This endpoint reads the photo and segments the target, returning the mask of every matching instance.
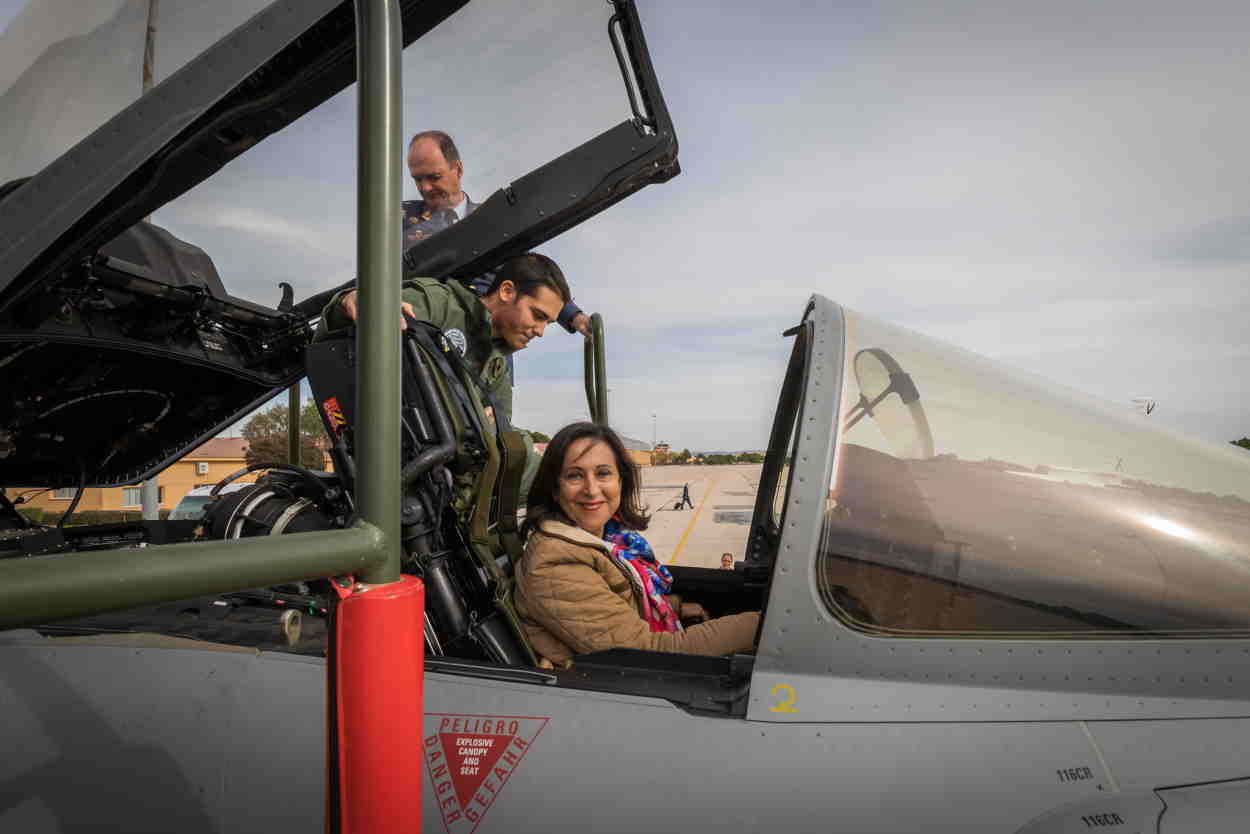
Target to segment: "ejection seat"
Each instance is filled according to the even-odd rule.
[[[512,606],[512,576],[522,551],[517,522],[526,465],[532,446],[525,435],[491,417],[489,394],[464,364],[458,352],[435,326],[410,319],[403,338],[401,481],[395,486],[400,496],[405,571],[421,576],[426,586],[426,647],[428,655],[486,659],[507,665],[535,665],[536,659]],[[348,494],[354,494],[355,471],[354,452],[356,348],[353,328],[326,335],[308,347],[306,374],[331,444],[331,454]]]

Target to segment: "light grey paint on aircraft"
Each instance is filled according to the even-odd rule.
[[[1102,828],[1127,834],[1153,834],[1157,831],[1158,820],[1165,807],[1163,802],[1152,791],[1130,794],[1108,795],[1093,799],[1077,802],[1052,811],[1029,823],[1019,830],[1019,834],[1074,834]]]
[[[811,320],[814,328],[810,362],[794,431],[798,441],[792,440],[794,452],[782,518],[782,530],[773,575],[768,608],[761,633],[754,678],[766,686],[753,685],[748,715],[752,720],[812,720],[813,716],[797,712],[783,714],[773,711],[780,699],[771,694],[776,686],[781,699],[786,697],[784,687],[794,686],[790,673],[796,671],[790,653],[797,640],[828,642],[825,637],[835,629],[815,594],[814,555],[821,538],[827,492],[833,466],[833,451],[837,440],[836,405],[842,398],[842,373],[845,348],[841,309],[821,295],[812,296],[805,320]]]
[[[815,594],[815,561],[833,465],[832,453],[840,418],[832,404],[841,401],[842,335],[837,306],[817,295],[812,315],[818,330],[802,415],[802,428],[786,510],[785,525],[756,667],[749,717],[759,721],[1072,720],[1233,717],[1250,715],[1250,640],[1103,640],[919,638],[869,635],[852,629],[829,614]],[[781,704],[793,695],[794,704]]]
[[[1211,719],[1178,721],[1113,721],[1088,723],[1091,735],[1115,775],[1120,788],[1126,792],[1173,786],[1187,785],[1250,777],[1250,759],[1247,755],[1247,740],[1250,736],[1250,719]]]
[[[745,720],[695,716],[653,699],[601,695],[534,686],[459,681],[442,676],[427,676],[426,712],[551,718],[495,798],[478,830],[635,832],[662,817],[665,831],[827,831],[887,832],[931,830],[934,818],[944,821],[939,830],[1008,831],[1049,809],[1106,793],[1105,779],[1059,782],[1056,769],[1097,764],[1078,725],[966,724],[763,725]],[[425,831],[444,830],[435,802],[427,801],[424,813]],[[427,780],[425,796],[434,796],[435,785]]]
[[[9,635],[0,648],[0,728],[6,750],[22,752],[0,760],[0,830],[26,832],[99,830],[99,826],[132,832],[271,831],[289,824],[293,830],[318,830],[322,822],[325,661],[244,650],[149,648],[105,645]]]
[[[1160,834],[1240,834],[1245,831],[1250,820],[1250,780],[1239,780],[1232,782],[1207,785],[1200,785],[1161,791],[1159,795],[1166,806],[1159,828]]]
[[[691,715],[660,700],[429,674],[425,712],[481,717],[523,716],[547,721],[483,815],[478,831],[575,831],[634,832],[655,822],[657,811],[678,831],[827,831],[840,826],[866,832],[921,830],[938,818],[948,830],[995,832],[1010,830],[1055,808],[1102,801],[1109,788],[1080,725],[1011,723],[771,724]],[[260,831],[313,829],[321,823],[323,780],[324,661],[248,651],[91,645],[20,635],[0,647],[0,706],[6,742],[28,754],[5,760],[0,775],[0,828],[33,832],[74,830],[76,825],[106,821],[134,831]],[[445,830],[427,769],[423,821],[427,831]],[[1055,774],[1076,767],[1092,777],[1066,781]]]
[[[654,821],[657,807],[676,831],[826,831],[842,827],[865,832],[944,830],[1057,834],[1089,828],[1085,819],[1148,821],[1163,807],[1151,790],[1178,772],[1205,773],[1195,746],[1160,752],[1140,766],[1145,784],[1118,793],[1079,723],[983,722],[796,723],[783,725],[691,715],[662,700],[428,674],[425,711],[469,717],[521,716],[546,722],[481,816],[479,831],[633,831]],[[25,754],[0,763],[0,828],[33,832],[73,830],[77,824],[124,820],[128,831],[244,831],[314,828],[320,824],[323,794],[324,661],[217,647],[160,648],[120,645],[43,638],[9,634],[0,650],[0,710],[6,742]],[[1178,796],[1192,818],[1208,819],[1221,807],[1205,798],[1242,800],[1235,787]],[[423,820],[427,831],[444,831],[437,790],[426,769]]]

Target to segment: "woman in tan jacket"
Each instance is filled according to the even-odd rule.
[[[645,530],[649,519],[639,503],[639,476],[618,436],[611,429],[590,423],[575,423],[558,432],[547,447],[529,492],[525,530],[528,535],[526,550],[516,572],[515,606],[536,653],[555,664],[564,666],[573,656],[617,647],[712,656],[751,650],[759,621],[759,612],[738,613],[682,628],[680,617],[702,614],[702,608],[668,593],[671,578],[636,531]]]

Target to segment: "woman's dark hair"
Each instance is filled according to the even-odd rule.
[[[550,440],[528,492],[526,520],[523,529],[523,535],[528,535],[545,518],[553,517],[571,524],[560,508],[556,498],[559,486],[559,479],[568,449],[574,442],[583,438],[590,438],[607,444],[614,454],[621,481],[620,506],[616,516],[627,529],[646,530],[650,518],[640,503],[640,476],[636,465],[632,462],[620,437],[611,428],[588,422],[579,422],[564,427]]]

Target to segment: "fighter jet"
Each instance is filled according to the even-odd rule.
[[[776,346],[785,363],[744,558],[732,571],[673,567],[676,589],[714,615],[761,610],[755,651],[716,659],[621,649],[576,657],[568,669],[540,668],[507,596],[517,553],[517,442],[489,421],[470,380],[440,357],[438,334],[411,332],[402,342],[403,570],[423,578],[427,593],[421,823],[426,831],[684,831],[1235,832],[1250,818],[1250,464],[1242,452],[1190,439],[1108,404],[845,308],[816,287]],[[316,829],[326,821],[326,623],[339,595],[325,576],[186,598],[179,579],[201,552],[297,552],[352,524],[358,496],[357,356],[349,339],[311,342],[312,326],[329,291],[271,306],[228,295],[209,253],[142,220],[350,83],[354,77],[352,3],[276,2],[0,198],[0,483],[75,488],[136,483],[307,375],[334,445],[334,474],[278,463],[255,485],[223,494],[202,519],[80,527],[39,527],[0,501],[0,740],[0,827],[7,831],[258,831]],[[600,48],[618,59],[631,108],[625,120],[490,195],[473,215],[408,252],[407,271],[461,281],[552,238],[635,192],[678,174],[676,136],[632,0],[604,5]],[[91,570],[90,560],[138,550],[179,555],[159,567],[170,594],[137,607],[107,574],[70,607],[29,597],[35,568]],[[456,19],[461,3],[402,3],[405,43]],[[608,420],[602,351],[587,350],[588,410]]]

